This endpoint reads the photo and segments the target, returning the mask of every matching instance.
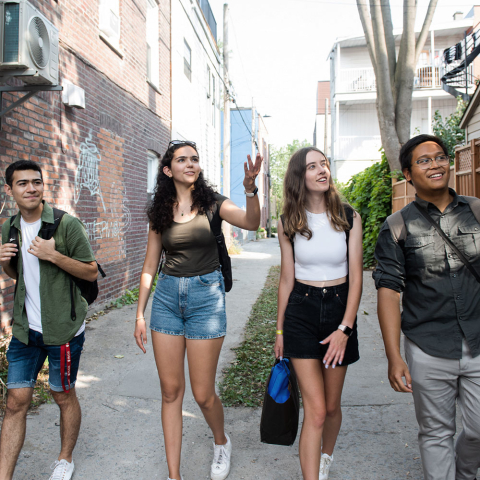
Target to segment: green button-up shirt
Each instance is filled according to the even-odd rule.
[[[75,335],[85,319],[88,307],[87,301],[81,296],[80,290],[74,283],[74,299],[76,318],[72,320],[71,310],[70,275],[57,266],[50,262],[39,259],[40,273],[40,286],[41,318],[44,343],[48,345],[61,345],[70,341]],[[58,252],[73,259],[83,262],[93,262],[95,258],[84,227],[80,220],[70,215],[65,214],[54,234],[55,248]],[[16,292],[14,303],[14,314],[13,335],[24,344],[28,344],[29,326],[25,303],[25,297],[26,289],[23,275],[21,223],[21,215],[19,212],[12,223],[19,230],[18,264],[17,262],[18,276]],[[54,222],[54,214],[52,208],[45,201],[41,217],[42,225]],[[10,219],[2,225],[2,244],[9,243]]]

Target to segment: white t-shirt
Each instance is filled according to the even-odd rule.
[[[38,234],[41,227],[41,219],[33,223],[26,223],[22,217],[20,222],[21,226],[22,240],[22,248],[23,274],[26,291],[25,298],[25,306],[29,324],[29,328],[38,332],[42,333],[41,314],[41,306],[39,285],[40,283],[40,268],[38,258],[30,253],[28,251],[32,242]]]
[[[314,281],[325,281],[334,280],[345,277],[348,273],[347,249],[345,232],[337,232],[332,226],[328,217],[327,213],[315,214],[307,211],[307,216],[308,226],[312,233],[312,238],[309,240],[296,232],[294,243],[295,265],[295,278],[299,280]]]
[[[26,223],[22,216],[20,221],[22,237],[22,252],[23,276],[26,290],[25,299],[25,306],[30,329],[38,332],[43,333],[41,318],[41,306],[40,291],[39,287],[40,283],[40,270],[39,259],[28,251],[32,242],[39,233],[41,226],[41,219],[33,223]],[[75,335],[76,336],[80,335],[85,329],[85,321]]]

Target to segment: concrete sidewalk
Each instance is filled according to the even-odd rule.
[[[167,472],[161,423],[161,400],[158,377],[150,343],[146,356],[136,346],[133,336],[136,306],[130,306],[101,317],[87,326],[87,337],[77,388],[83,411],[82,429],[74,455],[76,467],[74,480],[135,480],[167,479]],[[358,316],[360,338],[361,360],[349,368],[343,398],[343,424],[335,453],[335,462],[330,475],[331,480],[422,479],[416,435],[417,431],[411,395],[394,393],[389,384],[386,374],[387,366],[376,314],[376,297],[370,271],[364,273],[364,293]],[[261,444],[259,438],[260,409],[240,408],[225,408],[226,430],[231,435],[234,448],[230,480],[253,479],[280,480],[301,479],[298,455],[298,438],[293,448]],[[232,291],[227,294],[228,332],[220,360],[219,373],[235,357],[230,348],[239,344],[252,306],[261,290],[270,267],[281,263],[277,239],[268,239],[245,245],[243,253],[232,258],[234,283]],[[15,479],[49,479],[49,466],[56,459],[59,449],[59,415],[57,405],[45,405],[27,420],[27,438],[16,469]],[[185,398],[182,473],[185,480],[208,479],[212,450],[212,436],[188,387]],[[125,355],[117,360],[114,355]]]

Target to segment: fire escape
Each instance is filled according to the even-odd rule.
[[[444,50],[443,55],[443,68],[444,74],[441,79],[442,87],[444,90],[455,97],[461,96],[464,101],[469,102],[473,89],[479,82],[478,76],[476,78],[473,62],[480,52],[480,23],[477,26],[466,32],[463,40],[455,45]]]

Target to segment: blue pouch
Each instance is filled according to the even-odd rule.
[[[288,365],[289,361],[288,359],[283,359],[272,367],[270,380],[268,386],[268,393],[272,398],[275,402],[281,404],[286,402],[290,398],[289,381],[290,374],[290,370]]]

